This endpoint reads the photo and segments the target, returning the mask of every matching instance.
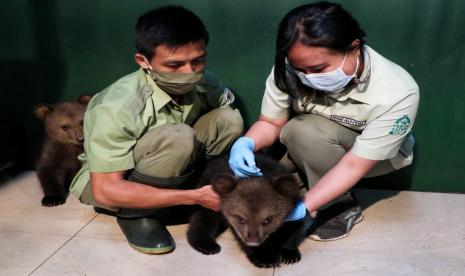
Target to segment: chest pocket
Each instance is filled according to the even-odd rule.
[[[298,114],[313,114],[320,115],[347,127],[358,131],[363,130],[367,123],[371,115],[366,104],[348,97],[343,100],[338,100],[322,92],[301,85],[297,79],[291,74],[287,73],[288,82],[291,89],[290,94],[292,98],[292,103],[293,111]]]
[[[343,101],[339,101],[327,95],[325,98],[321,97],[315,100],[312,100],[305,97],[300,98],[293,101],[294,110],[298,113],[303,114],[314,114],[322,116],[354,130],[363,130],[367,124],[371,115],[366,104],[357,101],[350,98],[348,98]]]
[[[192,107],[186,119],[185,123],[191,126],[198,120],[198,118],[207,113],[211,108],[208,107],[207,102],[206,95],[203,93],[197,93],[194,98],[192,103]]]

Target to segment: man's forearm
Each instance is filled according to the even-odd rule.
[[[198,190],[186,190],[162,189],[147,185],[128,181],[124,179],[119,179],[115,180],[109,179],[102,180],[95,176],[91,178],[92,192],[97,203],[107,206],[131,208],[140,209],[159,208],[178,205],[192,205],[197,203],[196,200],[198,197]],[[112,180],[112,183],[107,182]]]

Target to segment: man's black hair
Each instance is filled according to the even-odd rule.
[[[284,17],[280,23],[277,35],[274,74],[276,84],[278,88],[284,91],[289,91],[289,86],[287,81],[285,65],[285,59],[290,49],[296,41],[308,46],[323,47],[331,49],[341,53],[345,53],[351,49],[351,45],[354,40],[359,39],[361,50],[365,42],[365,33],[356,20],[345,10],[338,4],[327,2],[318,2],[312,4],[302,5],[292,10]]]
[[[135,27],[135,37],[136,49],[138,53],[142,54],[150,61],[155,54],[155,48],[160,45],[165,45],[171,48],[176,48],[194,41],[204,40],[208,45],[209,36],[205,26],[197,15],[183,7],[179,6],[164,6],[150,11],[142,15],[138,20]]]

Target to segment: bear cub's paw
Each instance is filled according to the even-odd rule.
[[[204,254],[209,255],[216,254],[220,252],[221,250],[221,248],[219,244],[212,240],[199,240],[195,241],[189,241],[192,247],[198,251]]]
[[[281,257],[281,263],[286,264],[292,264],[300,261],[301,260],[301,256],[300,252],[296,249],[281,249],[280,253]]]
[[[51,207],[61,205],[65,203],[66,199],[65,197],[61,196],[53,195],[49,195],[51,196],[44,196],[42,199],[42,206],[49,207]]]
[[[277,268],[281,266],[280,256],[279,254],[275,254],[270,252],[271,253],[265,254],[257,254],[249,255],[248,257],[251,262],[256,266],[260,268]]]

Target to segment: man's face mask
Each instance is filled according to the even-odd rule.
[[[160,72],[154,71],[151,65],[146,61],[149,66],[148,70],[147,68],[148,73],[157,85],[164,91],[170,94],[175,95],[183,95],[188,93],[193,90],[198,83],[202,80],[204,74],[203,70],[197,72],[189,73]]]
[[[342,68],[345,63],[347,56],[347,52],[342,63],[338,68],[332,71],[323,73],[318,73],[306,74],[302,72],[294,70],[297,75],[303,84],[309,87],[328,93],[336,93],[341,92],[346,85],[355,77],[358,70],[359,62],[358,56],[355,70],[352,75],[346,75]]]

